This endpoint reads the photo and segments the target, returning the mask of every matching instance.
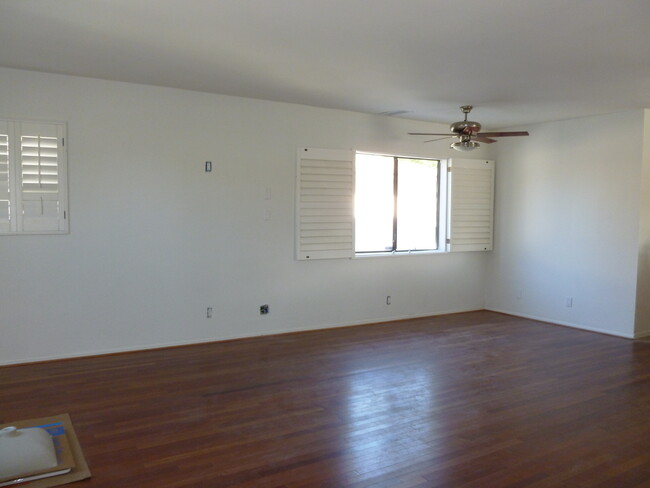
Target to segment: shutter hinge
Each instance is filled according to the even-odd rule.
[[[65,146],[65,139],[66,138],[62,137],[62,146]]]
[[[453,167],[449,166],[447,168],[448,173],[452,172],[452,168]]]
[[[446,244],[450,244],[451,242],[450,238],[447,238],[446,240]]]
[[[65,221],[67,217],[67,212],[65,209],[63,212],[63,217]]]

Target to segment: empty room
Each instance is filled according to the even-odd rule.
[[[640,1],[320,0],[0,0],[0,453],[0,486],[27,481],[25,486],[272,488],[650,487],[650,3]],[[35,454],[37,445],[47,447],[50,465]]]

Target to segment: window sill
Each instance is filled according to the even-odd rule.
[[[445,250],[423,250],[421,251],[409,251],[387,252],[377,252],[359,253],[355,253],[354,258],[357,259],[388,257],[392,258],[393,257],[420,256],[426,255],[445,254],[449,252]]]

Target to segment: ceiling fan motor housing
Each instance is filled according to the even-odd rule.
[[[458,134],[467,134],[471,135],[480,132],[481,124],[477,122],[465,120],[466,121],[459,121],[451,124],[450,127],[451,132]]]

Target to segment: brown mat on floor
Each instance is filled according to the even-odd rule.
[[[59,475],[32,481],[19,485],[28,488],[47,488],[61,485],[89,478],[91,474],[85,459],[70,418],[68,414],[18,421],[6,424],[0,425],[0,429],[10,426],[14,426],[18,428],[24,428],[38,426],[53,426],[54,429],[63,427],[64,434],[59,430],[57,435],[65,435],[73,455],[74,462],[74,466],[69,473]],[[53,431],[52,433],[55,437],[57,433]]]

